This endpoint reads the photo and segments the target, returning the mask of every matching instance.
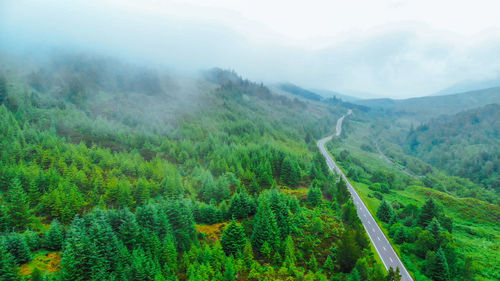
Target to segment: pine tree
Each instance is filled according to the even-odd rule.
[[[222,235],[221,242],[222,247],[226,255],[231,255],[236,256],[236,254],[242,250],[246,243],[246,239],[243,227],[239,225],[233,220],[225,229]]]
[[[395,271],[392,267],[390,267],[388,273],[387,277],[386,278],[387,281],[401,281],[401,276],[400,271],[398,266]]]
[[[27,224],[31,223],[31,210],[29,204],[28,196],[22,187],[20,180],[16,178],[12,180],[11,185],[6,195],[6,200],[8,208],[8,216],[11,222],[15,229],[21,229],[25,228]]]
[[[13,256],[15,262],[19,265],[29,262],[31,258],[29,247],[24,239],[21,235],[16,233],[11,234],[6,236],[3,241],[3,246],[4,250]]]
[[[322,197],[322,193],[320,188],[311,186],[308,192],[307,199],[308,204],[309,204],[314,207],[315,206],[317,206],[321,201]]]
[[[333,273],[335,266],[332,259],[330,255],[328,255],[323,266],[323,269],[329,273]]]
[[[280,240],[284,241],[290,232],[290,212],[287,204],[287,200],[285,196],[276,189],[273,189],[270,193],[270,199],[269,197],[270,205],[271,209],[275,217],[279,232]]]
[[[356,262],[361,255],[361,248],[356,243],[355,238],[355,234],[353,230],[346,230],[343,235],[338,247],[337,252],[337,259],[339,263],[342,272],[350,272],[355,265]]]
[[[181,200],[171,200],[166,202],[165,202],[163,210],[168,218],[171,226],[172,232],[175,238],[177,244],[178,250],[183,251],[190,249],[191,244],[195,237],[196,231],[194,227],[194,222],[193,215],[190,208],[185,201]]]
[[[311,272],[316,272],[318,269],[318,263],[314,254],[315,253],[311,254],[311,257],[308,263],[308,270],[313,271]]]
[[[119,227],[118,235],[125,246],[130,250],[134,248],[139,238],[140,232],[139,226],[136,220],[136,216],[127,209],[122,212],[121,219],[121,223]]]
[[[438,220],[434,217],[428,225],[426,229],[427,230],[433,235],[436,240],[439,238],[440,232],[441,234],[442,229]]]
[[[51,224],[44,241],[45,248],[52,251],[57,251],[61,250],[63,241],[64,239],[60,224],[57,220],[53,220]]]
[[[417,219],[418,224],[425,227],[428,225],[437,214],[437,207],[435,201],[431,198],[429,198],[425,203],[423,207],[421,208],[420,213]]]
[[[62,269],[61,280],[91,280],[93,277],[92,269],[95,268],[96,260],[96,249],[95,244],[92,243],[86,231],[85,223],[83,219],[76,217],[73,221],[64,244],[64,249],[61,260],[61,265]]]
[[[377,212],[377,216],[381,221],[385,222],[389,222],[392,218],[394,214],[394,212],[391,206],[390,206],[384,199],[379,207],[378,206]]]
[[[254,260],[253,250],[250,241],[247,241],[244,247],[243,252],[243,260],[244,260],[246,264],[251,264]]]
[[[293,240],[291,236],[290,235],[286,238],[285,245],[285,266],[288,268],[295,264],[296,260],[295,252],[295,248]]]
[[[269,248],[275,249],[279,244],[279,232],[274,214],[271,209],[267,200],[263,195],[259,199],[259,206],[256,215],[254,219],[254,225],[253,232],[251,238],[252,245],[258,249],[262,250],[263,246],[266,241]]]
[[[337,184],[337,190],[336,194],[337,202],[341,205],[348,201],[350,197],[349,191],[348,191],[346,183],[342,177],[340,177],[340,179]]]
[[[30,230],[28,230],[23,233],[24,240],[26,241],[30,251],[35,251],[41,248],[41,240],[37,233],[34,232]]]
[[[234,266],[234,262],[232,258],[228,258],[226,262],[224,274],[224,281],[232,281],[236,280],[236,271]]]
[[[362,280],[358,271],[356,268],[354,268],[349,275],[349,276],[348,280],[351,281],[360,281]]]
[[[172,235],[167,235],[167,236],[164,240],[161,255],[161,260],[162,264],[166,264],[173,272],[177,271],[177,264],[178,254],[177,250],[175,246],[174,239]]]
[[[444,281],[449,280],[449,269],[446,257],[443,250],[440,247],[439,249],[436,253],[434,258],[429,258],[427,266],[428,274],[433,280],[440,281]]]
[[[0,281],[15,281],[20,280],[18,276],[17,275],[17,270],[15,262],[14,257],[8,252],[0,245]]]

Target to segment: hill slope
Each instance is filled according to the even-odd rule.
[[[358,104],[374,108],[378,108],[392,111],[396,113],[407,114],[412,116],[419,120],[427,120],[433,117],[445,114],[454,114],[464,110],[475,108],[494,103],[500,103],[500,86],[492,88],[456,94],[440,96],[430,96],[417,98],[413,98],[401,100],[385,99],[359,100],[353,102]]]
[[[405,140],[406,151],[410,154],[418,157],[435,166],[445,170],[451,174],[467,178],[490,188],[499,191],[500,181],[500,105],[492,104],[480,108],[466,111],[450,116],[443,116],[433,119],[410,132]]]

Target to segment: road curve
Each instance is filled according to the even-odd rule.
[[[345,181],[357,210],[358,215],[369,237],[387,270],[392,267],[393,269],[399,268],[402,276],[401,281],[411,281],[413,280],[396,253],[388,240],[376,222],[366,206],[345,175],[339,168],[325,148],[325,143],[331,140],[333,135],[320,139],[317,143],[321,153],[325,158],[328,166],[331,171],[341,176]],[[338,119],[336,127],[336,132],[335,136],[340,136],[342,127],[342,123],[345,117],[352,113],[352,110],[348,110],[347,114]]]

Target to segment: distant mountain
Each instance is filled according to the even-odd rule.
[[[466,92],[473,91],[490,88],[496,87],[500,87],[500,79],[490,79],[492,80],[472,81],[466,81],[458,83],[437,92],[430,95],[431,96],[450,95],[450,94]]]
[[[416,119],[425,120],[444,114],[455,114],[462,111],[479,107],[495,103],[500,104],[500,87],[496,87],[492,88],[449,95],[420,97],[401,100],[387,99],[379,99],[359,100],[353,102],[355,103],[373,108],[386,109],[398,113],[407,113],[413,115]]]
[[[289,93],[309,100],[320,101],[324,98],[323,97],[313,92],[297,86],[291,83],[283,83],[278,86],[281,90]]]
[[[320,95],[325,98],[329,98],[334,97],[341,99],[344,101],[350,102],[355,101],[361,99],[358,97],[351,96],[343,94],[342,94],[338,92],[322,89],[312,89],[310,90]]]

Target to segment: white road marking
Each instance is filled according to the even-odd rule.
[[[389,258],[392,263],[393,261],[391,257],[390,256]]]
[[[369,222],[367,223],[371,225],[370,221],[367,221]]]
[[[377,235],[377,239],[380,241],[379,235],[378,237]]]
[[[383,247],[384,251],[387,251],[384,245]]]
[[[372,228],[372,231],[375,232],[375,230],[376,229]]]

